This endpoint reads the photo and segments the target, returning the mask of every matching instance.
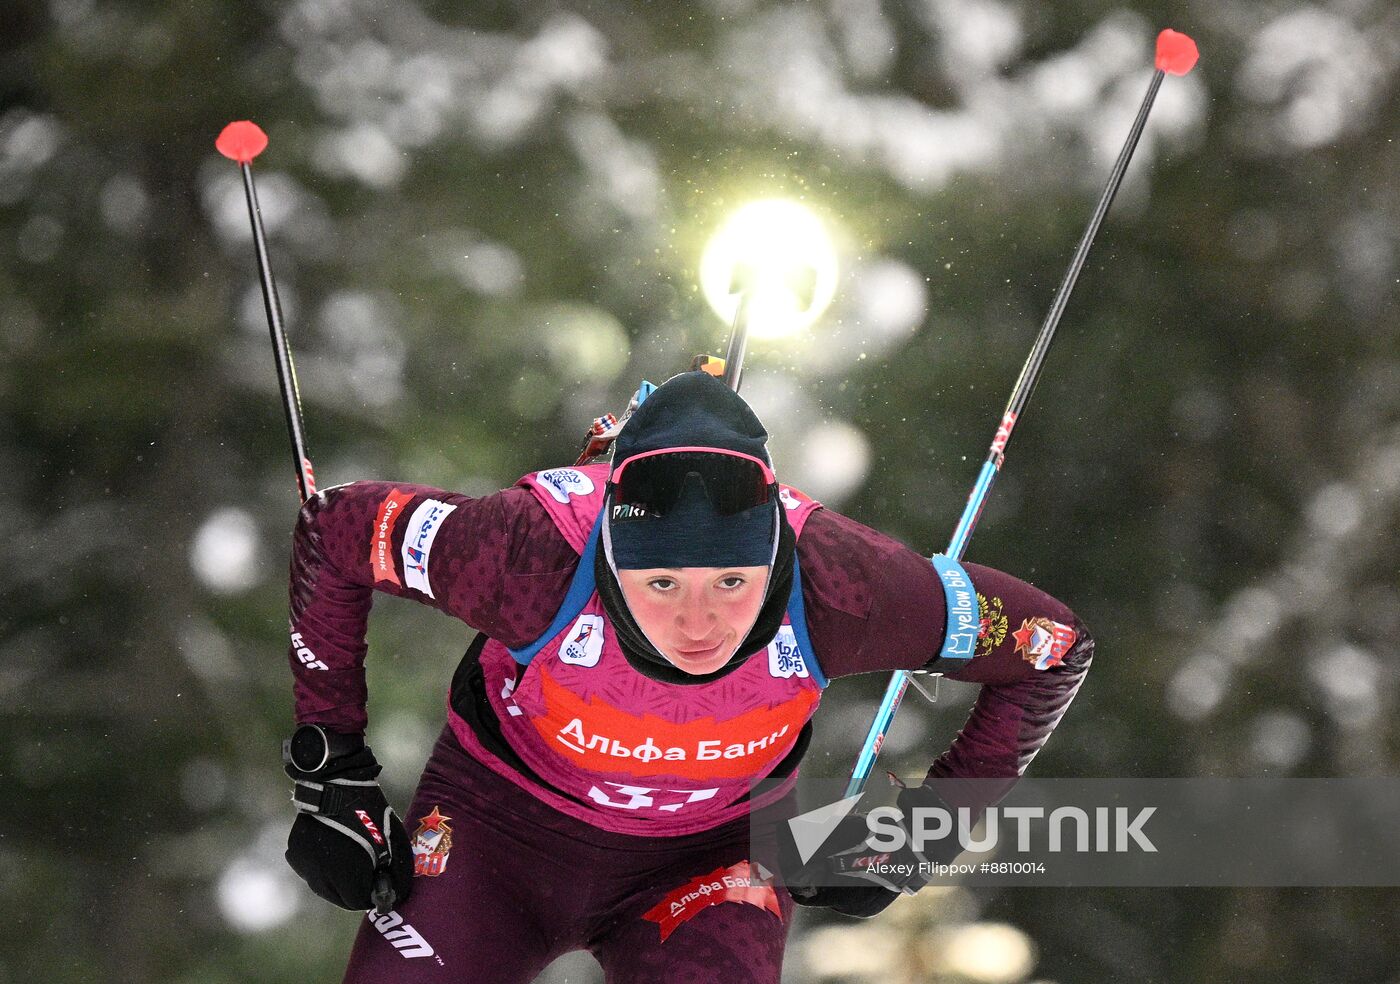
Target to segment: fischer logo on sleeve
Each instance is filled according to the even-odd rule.
[[[434,499],[426,499],[415,509],[408,523],[402,549],[404,577],[407,587],[417,589],[429,597],[435,597],[429,584],[428,569],[429,558],[435,538],[444,520],[457,507]]]

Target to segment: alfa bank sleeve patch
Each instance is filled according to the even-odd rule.
[[[392,540],[394,528],[412,495],[394,488],[380,505],[373,530],[370,559],[375,583],[386,580],[397,586],[401,583],[396,571],[392,553]]]

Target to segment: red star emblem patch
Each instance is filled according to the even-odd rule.
[[[1022,628],[1013,632],[1012,634],[1016,644],[1015,648],[1018,650],[1029,650],[1032,638],[1035,632],[1035,627],[1026,622]]]
[[[438,807],[434,806],[432,812],[426,816],[422,817],[420,822],[424,828],[431,830],[437,830],[441,828],[444,822],[453,819],[449,816],[442,815]]]

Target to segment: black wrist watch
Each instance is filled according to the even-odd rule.
[[[298,727],[291,738],[284,740],[282,751],[283,762],[299,771],[309,773],[318,771],[333,759],[357,752],[364,747],[364,740],[362,735],[346,735],[331,731],[314,724],[305,724]]]

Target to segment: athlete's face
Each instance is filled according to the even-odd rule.
[[[665,657],[679,669],[694,676],[716,671],[726,664],[755,623],[764,599],[768,567],[618,570],[619,581],[627,606],[640,628]]]

